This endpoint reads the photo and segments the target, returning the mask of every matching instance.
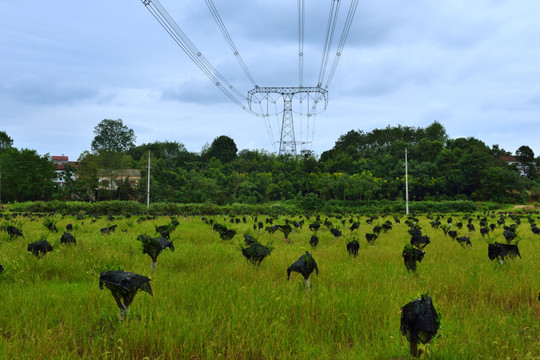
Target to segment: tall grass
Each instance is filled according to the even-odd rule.
[[[420,217],[420,225],[433,242],[425,248],[426,254],[416,273],[407,273],[401,257],[402,246],[411,239],[403,223],[382,234],[372,247],[367,244],[363,236],[373,228],[362,217],[360,229],[356,231],[362,247],[357,258],[349,256],[345,247],[350,231],[341,225],[344,236],[335,240],[327,229],[318,231],[320,245],[312,252],[308,243],[311,233],[306,225],[289,236],[291,244],[284,243],[283,233],[254,232],[250,216],[247,224],[231,224],[218,216],[214,218],[239,232],[230,242],[221,241],[217,233],[197,217],[178,218],[180,225],[172,234],[176,252],[164,251],[158,258],[156,272],[151,272],[151,259],[143,254],[136,236],[144,233],[154,236],[154,226],[168,223],[168,217],[138,223],[136,217],[109,221],[104,217],[94,222],[89,217],[79,222],[72,217],[58,218],[57,227],[62,230],[67,223],[73,223],[77,246],[59,245],[61,231],[51,234],[40,221],[19,217],[25,236],[11,241],[5,232],[0,232],[0,262],[6,269],[0,276],[0,358],[5,359],[324,359],[408,359],[408,344],[399,331],[400,307],[420,294],[428,292],[442,316],[442,328],[430,346],[430,359],[540,359],[540,302],[537,298],[540,287],[540,240],[531,233],[525,220],[518,230],[522,257],[500,264],[488,260],[486,243],[477,232],[471,235],[472,247],[464,248],[437,229],[430,228],[427,217]],[[98,287],[100,272],[120,269],[150,276],[154,297],[142,291],[136,296],[126,321],[120,321],[117,307],[109,291]],[[239,247],[247,230],[264,244],[271,242],[275,248],[257,268],[242,257]],[[287,282],[285,269],[308,249],[319,265],[320,277],[312,273],[311,288],[306,289],[301,276],[295,272]],[[25,251],[28,243],[45,236],[56,249],[39,259]],[[117,231],[110,235],[102,235],[99,228],[118,223]],[[502,241],[502,229],[498,227],[490,237]],[[275,221],[284,224],[284,217]]]

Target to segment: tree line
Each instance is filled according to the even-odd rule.
[[[400,125],[371,131],[352,130],[339,137],[332,148],[318,156],[310,151],[302,151],[299,156],[279,155],[262,150],[238,149],[233,139],[227,136],[219,136],[199,152],[189,152],[181,142],[159,141],[135,146],[135,133],[119,120],[105,119],[95,127],[91,150],[81,153],[76,169],[67,167],[65,174],[65,186],[60,188],[53,185],[27,187],[21,183],[45,184],[50,174],[46,159],[29,150],[19,150],[1,144],[0,163],[2,174],[9,173],[11,178],[18,178],[20,191],[2,188],[3,201],[16,201],[50,199],[76,199],[85,201],[125,199],[146,200],[147,160],[150,152],[150,193],[152,202],[200,203],[231,204],[235,203],[260,204],[276,201],[298,201],[315,208],[323,202],[331,200],[349,202],[404,199],[405,190],[405,150],[408,156],[408,174],[409,198],[414,201],[465,200],[523,203],[540,199],[540,159],[525,144],[515,151],[516,163],[509,163],[503,158],[512,154],[496,145],[490,147],[474,137],[450,139],[442,125],[436,121],[424,129]],[[108,172],[112,175],[116,169],[140,168],[141,178],[138,186],[132,187],[128,178],[120,182],[115,190],[107,190],[98,183],[98,173]],[[19,161],[40,164],[40,176],[18,176],[26,171]],[[11,157],[20,158],[17,166],[11,166]]]

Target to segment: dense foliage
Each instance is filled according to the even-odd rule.
[[[1,190],[1,198],[2,202],[37,200],[49,199],[54,190],[55,167],[49,159],[48,155],[41,156],[37,154],[35,150],[24,149],[20,150],[12,147],[9,147],[0,152]]]
[[[166,141],[133,146],[134,133],[119,120],[106,120],[97,125],[91,151],[81,153],[74,176],[53,194],[52,198],[62,200],[100,201],[107,200],[133,200],[145,202],[147,193],[147,165],[150,152],[150,198],[152,203],[211,203],[222,205],[239,203],[252,205],[276,202],[293,202],[308,210],[322,209],[329,202],[365,204],[377,201],[403,201],[405,192],[405,154],[407,150],[409,197],[411,201],[435,201],[450,200],[487,201],[502,203],[522,203],[540,200],[540,160],[528,146],[521,146],[515,153],[516,162],[510,163],[503,159],[509,152],[495,145],[490,148],[480,140],[471,137],[450,139],[442,125],[436,121],[424,129],[398,125],[366,132],[354,129],[338,138],[333,148],[317,156],[309,151],[302,151],[300,156],[280,155],[262,150],[238,149],[232,138],[220,135],[198,153],[188,151],[182,143]],[[120,182],[114,191],[105,189],[98,184],[98,176],[107,177],[113,183],[116,169],[136,168],[142,172],[137,186],[133,186],[127,178]],[[46,197],[43,192],[22,197],[12,196],[11,201],[40,200]],[[5,172],[11,172],[11,165],[4,165]]]
[[[536,199],[539,193],[537,170],[539,161],[525,145],[516,154],[522,163],[510,165],[500,157],[511,154],[495,145],[491,149],[476,138],[449,139],[443,126],[438,121],[425,128],[404,127],[400,126],[377,129],[367,133],[360,130],[352,130],[340,137],[333,148],[322,153],[319,158],[307,150],[299,156],[281,156],[261,150],[237,149],[233,140],[225,136],[218,137],[200,153],[189,152],[180,142],[157,142],[134,147],[128,153],[143,175],[139,188],[131,189],[132,198],[145,199],[148,154],[151,150],[151,198],[153,202],[202,203],[231,204],[236,203],[257,204],[279,201],[302,201],[306,208],[318,209],[326,201],[357,202],[369,202],[377,200],[399,201],[405,197],[405,149],[408,151],[409,194],[412,201],[441,200],[462,200],[508,202],[525,202]],[[116,193],[109,198],[118,198]]]

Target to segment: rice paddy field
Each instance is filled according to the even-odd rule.
[[[278,217],[273,224],[284,224],[286,219],[304,221],[303,227],[291,232],[286,243],[283,233],[253,230],[255,219],[247,215],[246,222],[232,223],[230,217],[206,217],[237,231],[230,241],[221,240],[218,233],[199,217],[173,216],[180,223],[170,235],[176,250],[165,249],[159,256],[153,273],[150,257],[143,254],[139,234],[156,235],[155,226],[170,223],[171,217],[142,218],[137,216],[106,218],[46,215],[57,225],[58,233],[44,227],[46,217],[33,214],[0,220],[3,225],[16,225],[25,235],[11,239],[6,231],[0,231],[0,263],[5,269],[0,275],[0,359],[410,359],[409,344],[400,331],[400,308],[422,294],[428,293],[441,317],[441,329],[421,356],[431,359],[540,359],[540,236],[532,234],[526,215],[521,215],[518,229],[520,258],[508,259],[503,263],[488,260],[488,241],[505,242],[501,224],[483,238],[479,231],[479,220],[484,214],[441,214],[442,224],[451,215],[456,223],[471,217],[477,229],[470,234],[471,247],[463,247],[430,223],[435,216],[416,216],[423,233],[430,236],[431,243],[424,248],[425,256],[415,272],[407,272],[401,255],[404,247],[411,239],[404,215],[397,224],[392,216],[381,216],[368,225],[366,216],[349,215],[328,219],[344,234],[336,239],[323,224],[317,234],[320,240],[315,250],[308,243],[313,232],[307,227],[316,218]],[[125,321],[120,318],[118,308],[109,290],[98,288],[101,272],[120,269],[150,277],[153,296],[141,291],[136,296]],[[271,244],[274,250],[258,267],[243,258],[241,250],[246,232],[263,244]],[[311,252],[321,273],[311,275],[308,289],[299,273],[292,273],[288,282],[286,269],[307,251]],[[39,239],[47,239],[55,249],[39,258],[27,251],[28,244]],[[371,247],[364,234],[389,219],[393,228],[381,234]],[[60,237],[71,222],[77,245],[60,244]],[[357,258],[347,254],[346,243],[354,237],[359,239],[360,247]],[[359,230],[349,231],[350,219],[360,220]],[[117,229],[105,236],[99,229],[116,224]],[[488,223],[496,223],[500,215],[488,216]],[[465,224],[458,235],[469,235]],[[505,225],[515,224],[515,220],[507,217]],[[258,221],[265,222],[267,216],[259,216]]]

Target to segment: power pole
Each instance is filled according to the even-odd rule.
[[[407,151],[407,147],[405,150],[405,188],[406,206],[406,215],[410,214],[409,213],[409,205],[408,186],[408,166]]]
[[[147,181],[147,210],[149,210],[150,198],[150,149],[148,152],[148,162]]]

